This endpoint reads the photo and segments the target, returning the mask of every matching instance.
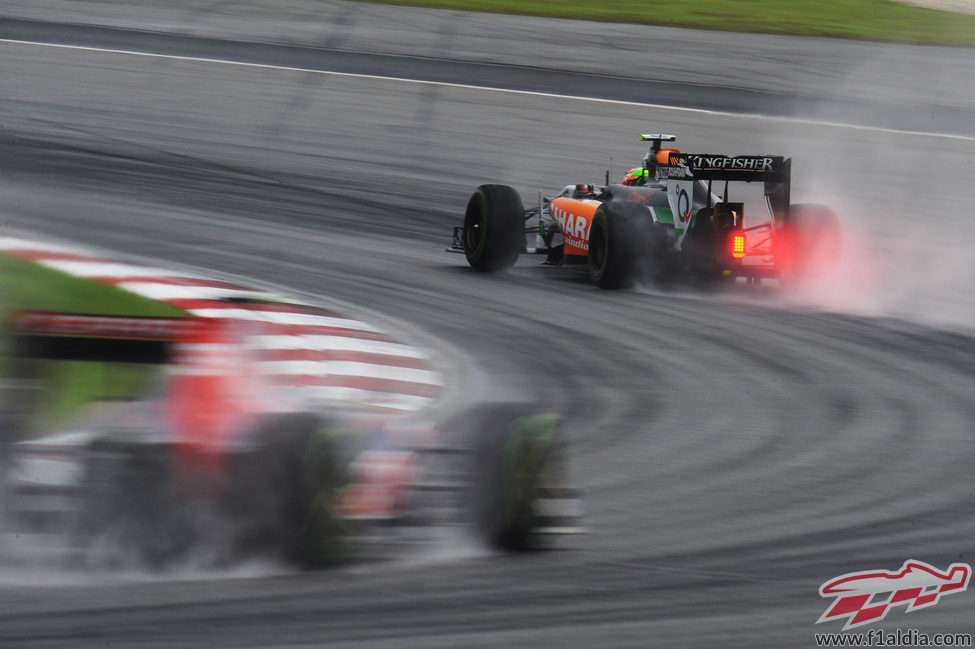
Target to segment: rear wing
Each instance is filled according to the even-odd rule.
[[[677,182],[706,181],[709,185],[708,195],[710,196],[710,186],[713,181],[735,182],[764,182],[765,196],[775,218],[787,219],[791,197],[791,159],[782,156],[764,155],[752,156],[748,155],[734,156],[715,154],[695,154],[674,152],[670,154],[667,170],[668,180]]]
[[[11,352],[17,357],[38,359],[125,363],[162,364],[170,362],[173,344],[184,339],[204,325],[204,319],[191,317],[165,317],[97,315],[36,311],[14,312],[11,323],[12,343]]]
[[[720,180],[754,182],[760,181],[775,183],[788,182],[791,175],[791,158],[767,155],[761,156],[734,156],[703,154],[671,153],[668,172],[668,177],[687,178],[688,172],[697,180]]]

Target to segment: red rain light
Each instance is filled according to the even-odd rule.
[[[731,239],[731,253],[733,257],[739,259],[745,257],[746,234],[734,234]]]

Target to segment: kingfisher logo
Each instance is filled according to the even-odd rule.
[[[951,564],[945,572],[921,561],[907,560],[899,571],[876,570],[846,574],[825,582],[820,588],[820,595],[825,598],[837,598],[816,623],[846,619],[843,631],[883,620],[893,606],[905,605],[908,613],[937,604],[943,595],[958,593],[966,591],[971,575],[971,565],[961,563]]]

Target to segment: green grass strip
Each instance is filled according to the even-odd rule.
[[[4,311],[23,310],[44,310],[98,314],[164,316],[186,316],[186,312],[173,306],[124,291],[108,283],[78,278],[25,259],[0,253],[0,306]]]
[[[43,385],[38,393],[11,374],[12,362],[5,352],[0,360],[0,370],[6,380],[2,396],[4,406],[22,412],[21,428],[16,437],[30,436],[66,425],[81,408],[92,401],[135,396],[143,392],[158,373],[158,367],[134,364],[54,361],[45,361],[40,364]],[[75,277],[11,255],[0,254],[0,308],[3,312],[3,323],[11,311],[42,310],[98,314],[153,316],[186,316],[186,312],[170,305],[126,292],[110,284]],[[6,336],[2,345],[6,349]]]
[[[829,37],[906,43],[975,46],[975,16],[916,7],[885,0],[683,0],[677,2],[653,0],[620,0],[605,3],[582,0],[513,1],[509,0],[358,0],[390,4],[612,22],[674,26],[703,29]]]

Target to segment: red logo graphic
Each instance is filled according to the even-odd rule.
[[[898,572],[880,570],[849,573],[825,582],[820,588],[820,595],[825,598],[836,597],[835,601],[823,614],[816,623],[847,618],[844,630],[883,620],[891,607],[906,604],[906,613],[937,604],[942,595],[966,591],[971,574],[971,566],[963,563],[952,564],[943,572],[921,561],[907,560]]]

